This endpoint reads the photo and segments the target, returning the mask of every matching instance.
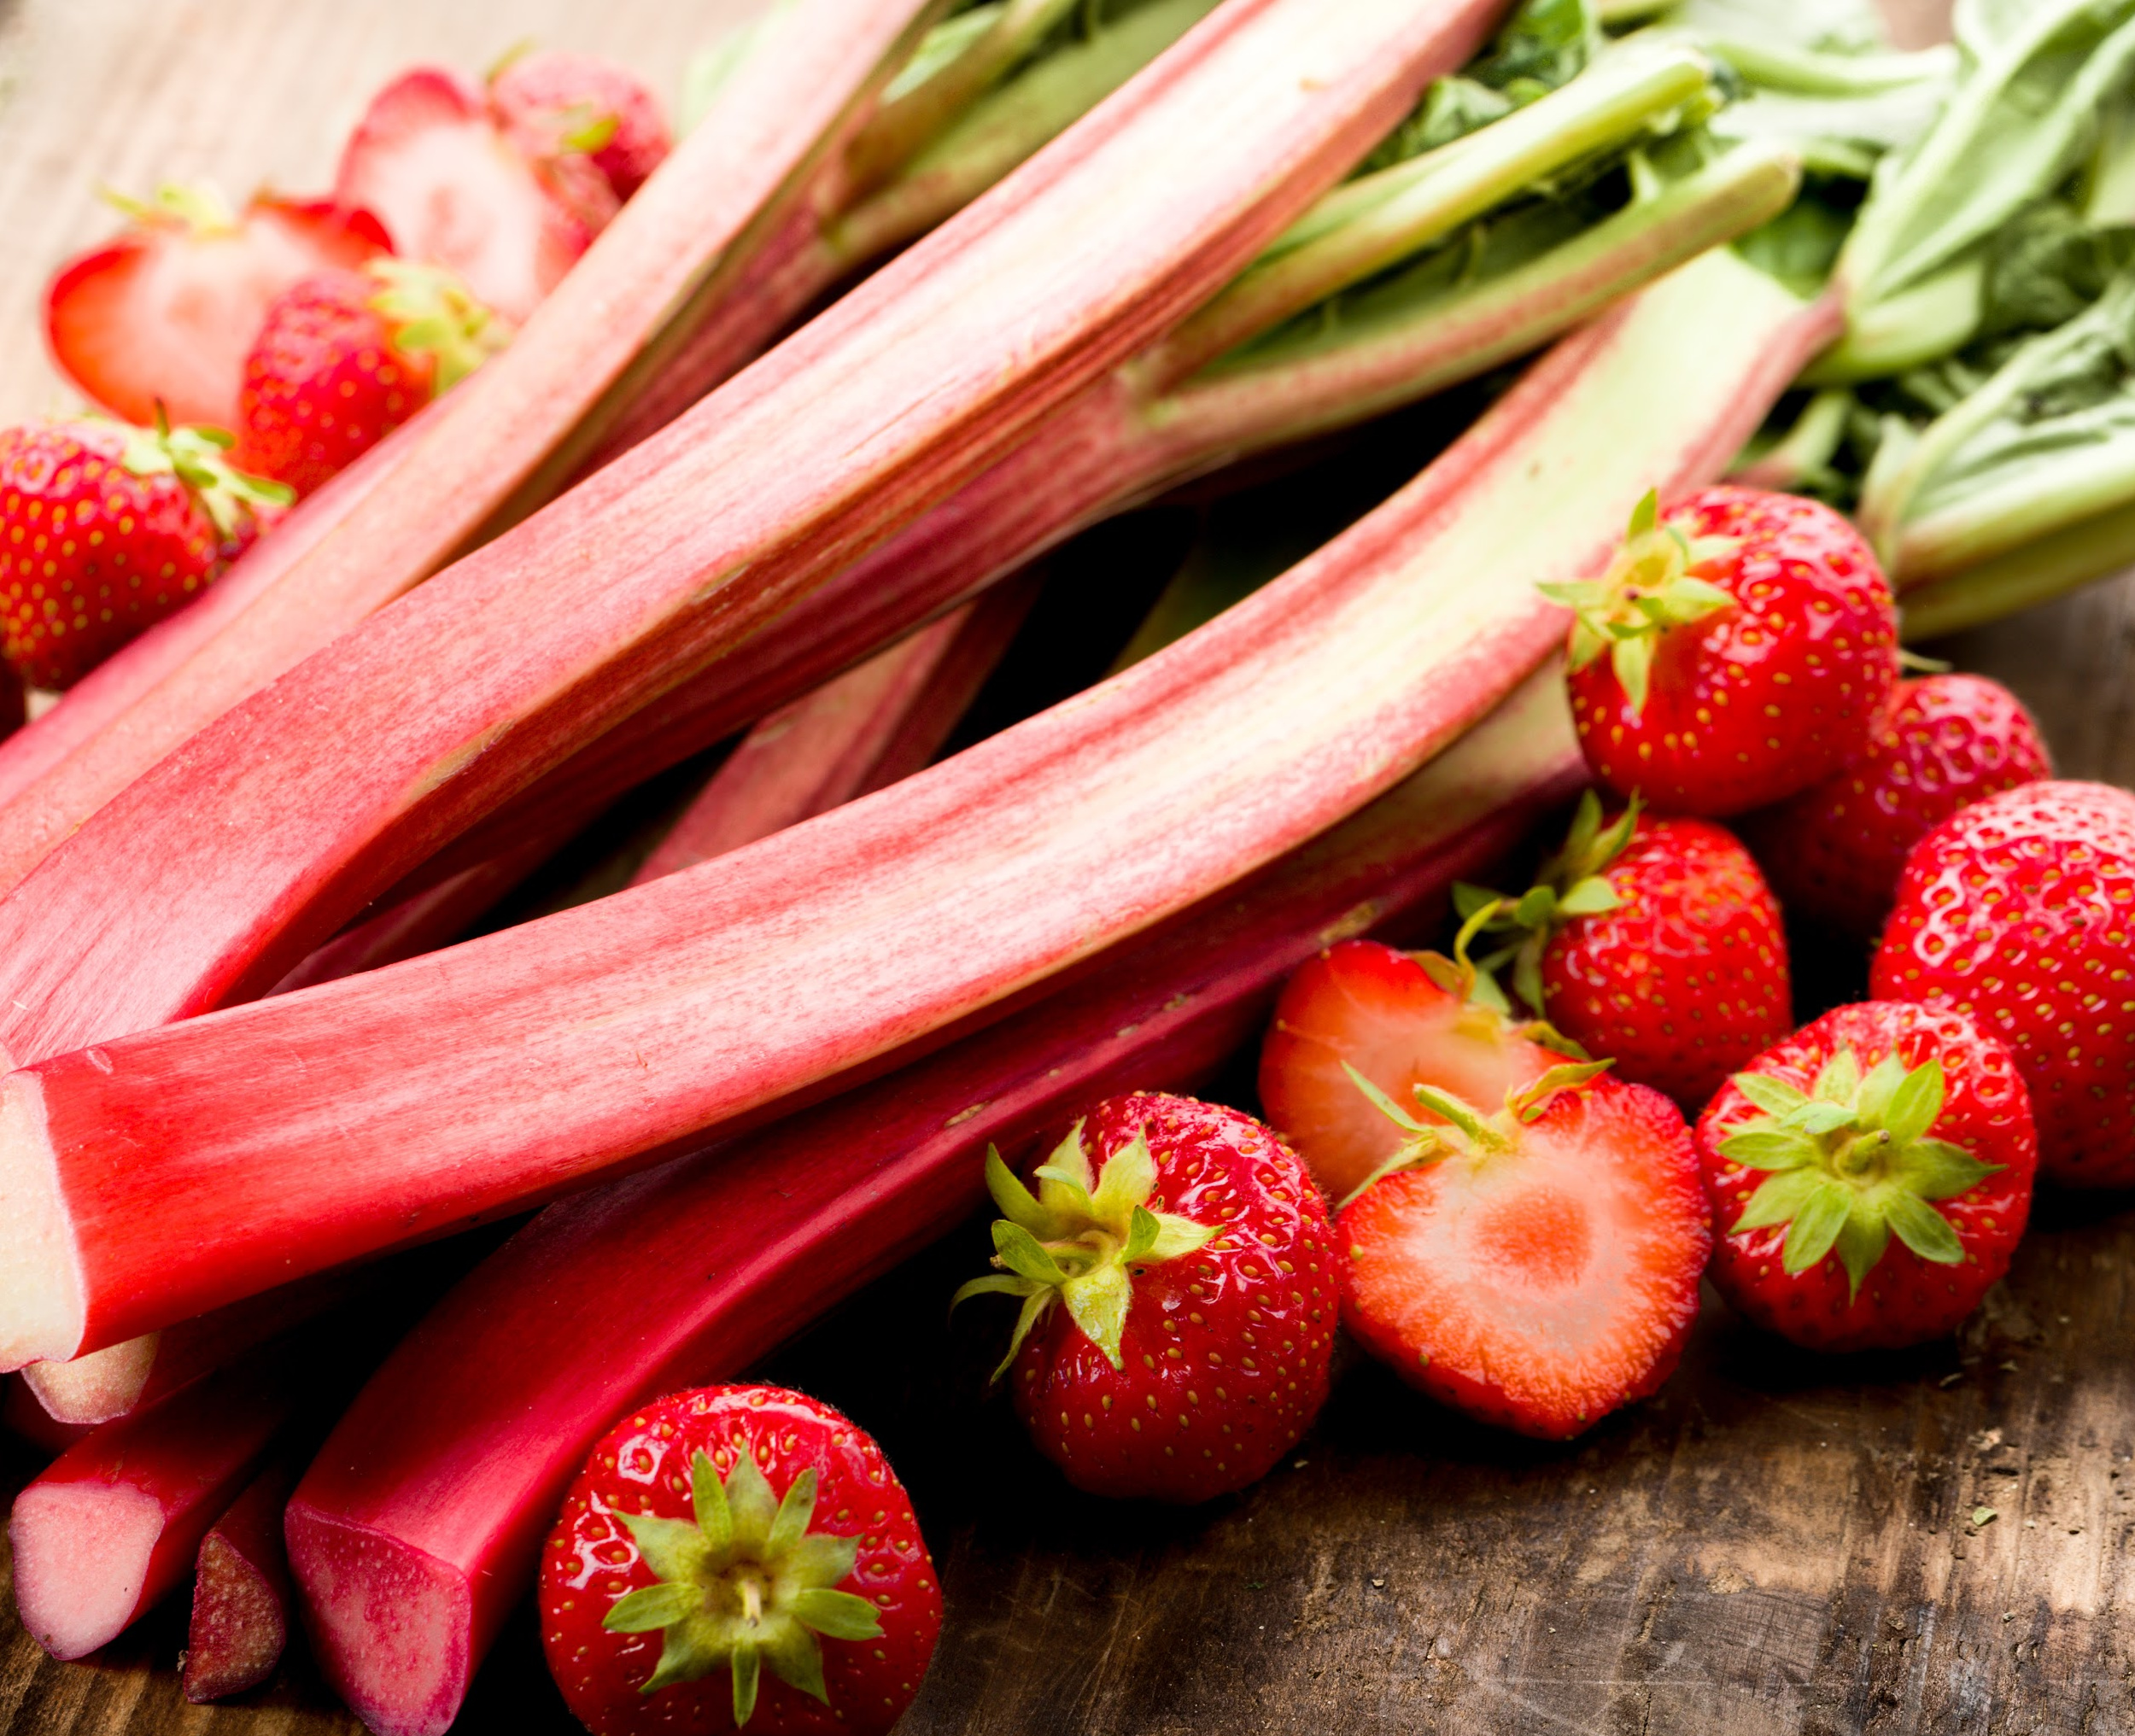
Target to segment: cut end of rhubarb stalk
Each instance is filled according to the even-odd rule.
[[[15,1499],[10,1519],[16,1604],[24,1627],[52,1657],[74,1660],[96,1651],[122,1632],[135,1612],[164,1521],[161,1507],[151,1496],[135,1489],[85,1482],[31,1486]],[[81,1572],[84,1561],[96,1561],[100,1571]]]
[[[183,1688],[188,1700],[200,1704],[243,1692],[266,1680],[278,1663],[287,1639],[286,1608],[276,1586],[233,1545],[212,1530],[201,1546],[186,1651],[181,1669]]]
[[[333,1518],[293,1502],[285,1520],[290,1569],[299,1586],[306,1625],[321,1669],[330,1685],[377,1736],[441,1736],[452,1724],[465,1698],[471,1662],[471,1600],[465,1578],[428,1554],[348,1521]]]
[[[94,1425],[129,1413],[137,1404],[155,1363],[161,1335],[150,1333],[70,1360],[35,1363],[22,1371],[23,1380],[53,1419],[66,1423]]]
[[[0,1086],[0,1371],[11,1371],[37,1360],[69,1359],[81,1345],[85,1327],[84,1286],[72,1223],[61,1197],[56,1163],[47,1132],[40,1084],[31,1076],[17,1074]]]

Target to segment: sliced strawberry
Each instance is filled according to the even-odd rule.
[[[1544,1438],[1565,1439],[1656,1389],[1675,1368],[1698,1310],[1698,1283],[1711,1244],[1697,1153],[1680,1112],[1658,1091],[1604,1077],[1547,1097],[1539,1108],[1517,1099],[1486,1119],[1469,1111],[1409,1168],[1376,1181],[1339,1214],[1345,1326],[1412,1384],[1482,1420]]]
[[[547,190],[533,167],[494,123],[483,88],[447,69],[416,67],[377,93],[346,145],[336,180],[338,198],[377,213],[403,256],[444,266],[457,273],[479,301],[517,323],[528,316],[589,244],[594,225]]]
[[[1436,1086],[1472,1102],[1498,1103],[1564,1059],[1533,1041],[1498,1012],[1448,991],[1431,973],[1451,979],[1447,961],[1421,958],[1374,941],[1341,942],[1299,969],[1285,988],[1262,1049],[1259,1084],[1263,1108],[1324,1189],[1338,1201],[1354,1190],[1401,1149],[1403,1136],[1357,1087],[1348,1069],[1353,1067],[1387,1096],[1407,1107],[1418,1084]]]
[[[63,266],[47,291],[45,327],[58,365],[97,402],[129,422],[151,425],[160,401],[170,424],[234,428],[243,361],[270,301],[298,278],[322,269],[354,266],[389,248],[385,231],[370,213],[331,202],[257,197],[237,218],[208,190],[166,187],[152,205],[133,207],[132,225],[110,243]]]
[[[667,155],[673,142],[657,96],[637,76],[617,64],[590,56],[550,50],[515,57],[493,74],[488,91],[493,111],[529,160],[541,165],[576,158],[598,171],[617,202],[629,198]]]

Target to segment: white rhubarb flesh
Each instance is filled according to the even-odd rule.
[[[13,1079],[0,1133],[0,1189],[40,1177],[49,1216],[81,1288],[71,1304],[20,1291],[0,1317],[0,1359],[75,1355],[286,1280],[554,1194],[604,1170],[644,1160],[974,1014],[1161,920],[1305,841],[1401,779],[1488,711],[1559,639],[1564,617],[1534,586],[1598,570],[1641,494],[1677,491],[1716,476],[1830,327],[1828,308],[1803,303],[1728,254],[1711,254],[1558,348],[1416,482],[1321,552],[1205,628],[1084,694],[886,790],[679,875],[407,964],[53,1057]]]

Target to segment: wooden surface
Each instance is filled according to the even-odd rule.
[[[881,1436],[912,1486],[944,1575],[950,1624],[908,1733],[1467,1733],[1740,1736],[1805,1733],[2135,1736],[2129,1546],[2135,1534],[2135,1214],[2123,1199],[2047,1199],[2010,1277],[1960,1341],[1906,1355],[1834,1362],[1797,1355],[1711,1306],[1682,1371],[1658,1399],[1567,1447],[1545,1447],[1471,1428],[1357,1361],[1294,1462],[1243,1497],[1187,1515],[1109,1506],[1076,1497],[1033,1457],[981,1385],[993,1321],[943,1322],[944,1298],[986,1252],[975,1225],[844,1311],[769,1371],[845,1406]],[[36,346],[36,293],[53,262],[108,227],[91,194],[98,180],[138,192],[165,174],[316,187],[366,91],[418,55],[477,67],[523,36],[605,50],[673,85],[682,56],[737,5],[616,0],[20,0],[0,7],[0,420],[65,403]],[[179,1731],[216,1736],[354,1731],[298,1657],[260,1696],[219,1710],[185,1708],[175,1688],[183,1610],[166,1610],[88,1665],[54,1665],[20,1632],[0,1610],[0,1728],[17,1736]],[[2040,714],[2065,772],[2135,785],[2135,586],[2109,586],[1952,648],[1962,663],[2009,680]],[[524,1617],[506,1634],[459,1727],[473,1733],[567,1731]],[[1812,948],[1798,962],[1809,999],[1845,997],[1860,962]]]

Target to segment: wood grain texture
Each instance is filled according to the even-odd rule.
[[[880,1435],[911,1483],[948,1592],[949,1628],[907,1736],[1433,1732],[1435,1736],[2029,1736],[2035,1732],[2134,1736],[2135,1217],[2125,1198],[2049,1198],[2009,1278],[1959,1341],[1906,1354],[1829,1361],[1793,1353],[1711,1306],[1682,1372],[1656,1400],[1562,1447],[1471,1429],[1359,1359],[1292,1464],[1243,1497],[1188,1515],[1108,1506],[1073,1495],[1024,1447],[1005,1408],[983,1397],[997,1319],[942,1320],[945,1295],[986,1257],[984,1230],[972,1225],[841,1312],[767,1371],[843,1406]],[[98,180],[138,191],[167,174],[318,186],[366,91],[418,54],[477,67],[524,35],[615,53],[672,86],[681,57],[739,5],[628,0],[0,0],[0,419],[66,402],[34,339],[38,290],[53,263],[109,227],[91,192]],[[20,1631],[0,1610],[0,1729],[13,1736],[323,1736],[354,1732],[300,1656],[259,1696],[212,1710],[184,1705],[173,1668],[184,1612],[167,1609],[86,1666],[52,1664]],[[1962,664],[2008,680],[2041,716],[2064,773],[2135,785],[2135,583],[2120,582],[1945,648]],[[574,1728],[546,1683],[529,1617],[508,1631],[459,1727],[546,1736]],[[1842,996],[1860,961],[1832,952],[1803,958],[1805,978]],[[1907,7],[1909,38],[1932,34],[1935,6]]]

